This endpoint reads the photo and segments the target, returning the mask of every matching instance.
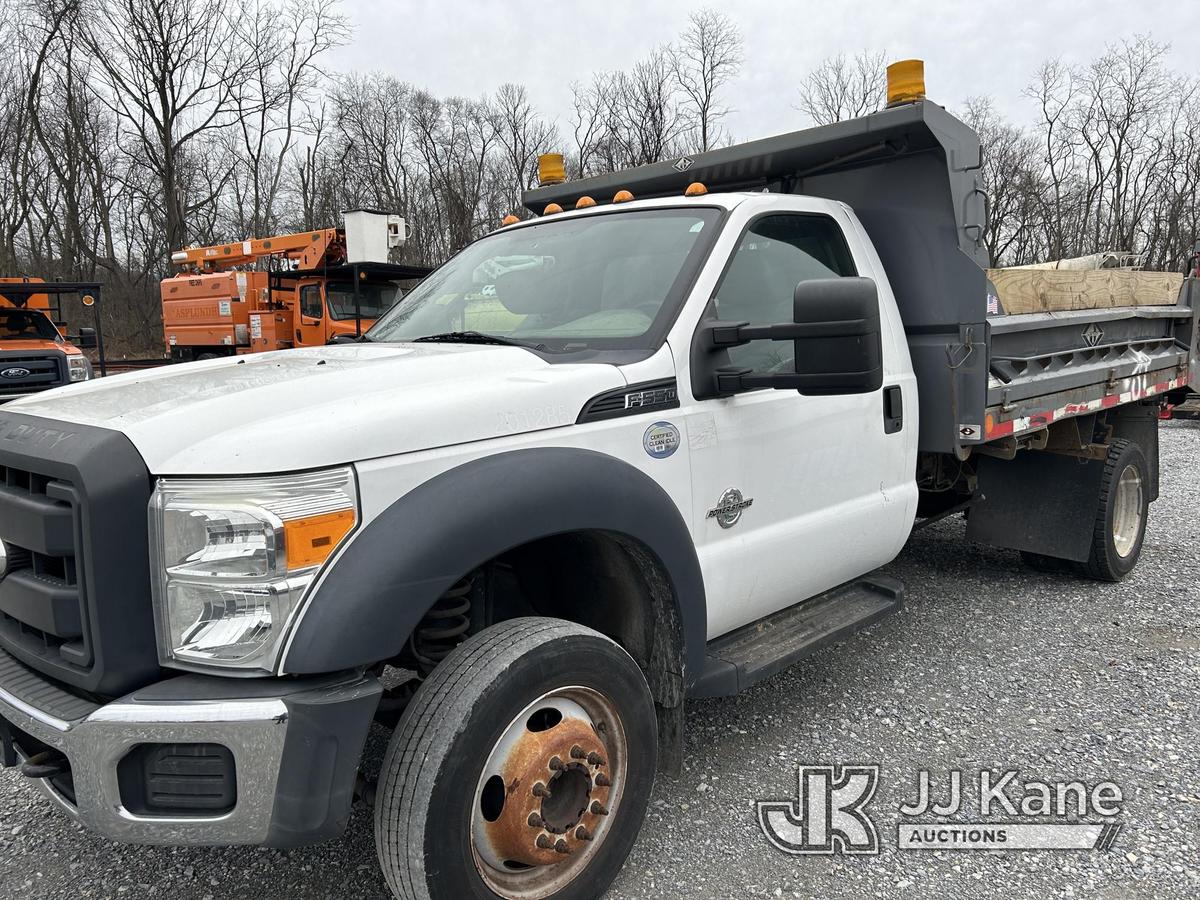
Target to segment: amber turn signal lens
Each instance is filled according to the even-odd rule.
[[[284,525],[285,542],[288,566],[291,571],[318,565],[324,562],[355,524],[355,514],[353,510],[341,510],[335,512],[286,521]]]

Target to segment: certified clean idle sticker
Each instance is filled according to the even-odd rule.
[[[677,450],[680,443],[680,432],[672,423],[659,421],[654,423],[648,427],[644,434],[643,443],[644,448],[651,457],[662,459],[669,457]]]

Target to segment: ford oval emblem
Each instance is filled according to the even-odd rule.
[[[18,379],[27,377],[31,374],[29,369],[19,367],[11,367],[0,371],[0,377],[11,379]]]

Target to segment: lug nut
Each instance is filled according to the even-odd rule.
[[[571,852],[571,849],[565,840],[560,839],[554,844],[554,849],[561,854],[567,854]]]
[[[565,765],[561,759],[561,758],[556,755],[549,760],[548,767],[553,771],[560,771],[564,769]]]
[[[570,751],[570,756],[574,759],[583,759],[587,757],[587,753],[578,745],[573,745]]]
[[[575,829],[575,837],[579,840],[589,841],[593,840],[593,836],[584,826],[580,825]]]
[[[543,833],[538,836],[535,843],[537,848],[542,849],[554,849],[555,843],[553,839],[548,835]]]
[[[597,787],[610,787],[612,783],[609,777],[602,773],[598,773],[594,780]]]
[[[587,762],[594,766],[604,766],[604,759],[598,754],[594,752],[590,752],[587,756]]]
[[[598,815],[607,816],[609,813],[609,809],[598,801],[593,801],[590,807],[590,811],[594,814]]]
[[[534,796],[542,798],[548,798],[552,796],[550,790],[541,782],[536,782],[530,791]]]
[[[542,828],[545,823],[541,816],[536,812],[532,812],[528,818],[527,823],[530,827],[537,828]]]

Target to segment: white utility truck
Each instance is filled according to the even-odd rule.
[[[55,390],[0,409],[0,741],[4,755],[72,817],[112,839],[141,843],[302,845],[341,834],[356,796],[373,803],[379,861],[398,898],[587,898],[603,892],[634,845],[657,770],[679,771],[686,699],[734,694],[901,605],[901,584],[872,572],[895,557],[920,519],[968,511],[968,538],[1023,552],[1030,563],[1115,581],[1135,566],[1158,483],[1156,423],[1161,395],[1197,379],[1197,278],[1170,304],[1006,315],[987,278],[977,135],[937,105],[917,98],[863,118],[528,193],[529,218],[476,241],[428,277],[358,342],[173,366]],[[376,721],[395,726],[378,781],[359,772],[367,729]]]

